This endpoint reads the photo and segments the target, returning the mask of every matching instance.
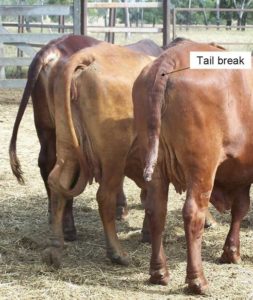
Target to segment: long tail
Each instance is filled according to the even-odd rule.
[[[20,162],[17,156],[16,147],[16,143],[19,126],[27,106],[29,99],[34,88],[38,78],[41,70],[43,66],[43,63],[40,56],[38,55],[37,54],[30,65],[28,72],[28,77],[24,91],[22,96],[17,115],[15,121],[12,134],[10,143],[9,150],[10,163],[12,171],[15,176],[20,184],[24,184],[24,179],[22,175],[23,173],[21,167]]]
[[[152,88],[148,95],[147,108],[147,115],[146,119],[147,125],[148,147],[145,159],[145,166],[143,175],[145,181],[151,181],[155,166],[157,162],[158,157],[159,141],[161,126],[161,114],[162,106],[164,99],[167,80],[167,76],[164,76],[165,70],[161,65],[158,69],[155,75]],[[172,71],[167,68],[166,71]]]
[[[56,85],[56,91],[57,97],[60,92],[61,99],[64,99],[64,103],[66,116],[67,126],[70,132],[70,135],[72,140],[72,144],[75,150],[75,153],[77,156],[80,168],[78,178],[75,184],[71,189],[67,189],[61,185],[59,179],[63,166],[61,166],[61,162],[59,162],[51,173],[48,181],[51,187],[59,191],[64,195],[74,197],[80,194],[84,189],[92,176],[90,172],[88,160],[85,154],[84,155],[78,139],[78,134],[75,128],[72,112],[71,106],[71,102],[73,93],[73,78],[74,74],[77,69],[87,67],[83,63],[81,56],[78,61],[70,60],[67,65],[64,66],[63,77],[62,75]]]
[[[63,36],[50,42],[45,46],[36,54],[29,67],[26,85],[21,99],[20,104],[14,125],[10,143],[9,150],[10,163],[12,171],[15,176],[20,184],[24,184],[23,172],[22,171],[19,159],[18,160],[16,149],[16,143],[19,126],[25,111],[30,97],[43,67],[49,63],[52,60],[58,59],[59,52],[57,49],[57,45],[62,43],[69,36]]]

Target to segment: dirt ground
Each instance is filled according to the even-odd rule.
[[[26,182],[26,186],[20,186],[12,174],[9,166],[8,149],[9,141],[21,94],[21,91],[9,90],[0,90],[0,97],[0,247],[0,299],[123,299],[242,299],[253,299],[253,212],[251,211],[243,222],[241,232],[241,245],[242,263],[238,265],[220,265],[218,261],[229,226],[230,214],[221,215],[212,210],[219,224],[216,228],[205,231],[203,243],[203,257],[205,273],[210,285],[209,293],[206,297],[187,294],[184,283],[186,264],[186,249],[181,212],[184,195],[177,195],[171,187],[169,197],[167,223],[165,237],[165,247],[172,279],[167,287],[151,285],[147,282],[148,276],[150,253],[150,245],[140,243],[140,232],[143,216],[143,211],[140,205],[139,196],[139,190],[131,180],[126,180],[125,187],[130,209],[127,221],[117,223],[119,236],[121,242],[130,255],[132,261],[130,267],[124,267],[112,265],[105,255],[105,245],[102,227],[97,208],[95,197],[97,188],[95,184],[88,187],[84,193],[76,199],[74,211],[78,237],[77,241],[65,244],[62,269],[56,271],[44,265],[41,261],[41,252],[44,247],[48,232],[47,199],[37,163],[39,146],[33,123],[32,107],[29,105],[19,132],[17,150],[23,169]]]

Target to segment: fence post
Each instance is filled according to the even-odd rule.
[[[0,65],[0,79],[4,79],[6,78],[5,75],[5,67],[4,67]],[[0,45],[0,57],[4,57],[4,46],[1,42]],[[2,17],[0,14],[0,27],[2,22]]]
[[[173,11],[173,26],[172,24],[173,28],[172,27],[173,30],[172,39],[174,40],[176,37],[176,9],[174,6]]]
[[[81,33],[81,4],[80,0],[74,0],[73,11],[73,33],[77,35],[80,35]]]
[[[163,0],[163,45],[164,47],[168,45],[170,42],[170,0]]]
[[[87,35],[88,18],[87,4],[88,0],[81,0],[81,34],[83,35]]]
[[[116,23],[116,9],[114,8],[110,8],[109,11],[109,27],[115,27]],[[109,32],[108,35],[108,42],[113,43],[115,42],[115,33],[113,32]]]

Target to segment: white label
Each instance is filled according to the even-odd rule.
[[[190,54],[190,68],[193,69],[251,69],[251,52],[232,52],[226,51],[222,52],[216,51],[200,52],[196,51],[192,51]]]

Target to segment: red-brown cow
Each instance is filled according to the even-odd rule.
[[[129,174],[130,171],[126,172],[127,162],[130,148],[134,138],[133,122],[132,91],[133,82],[145,65],[152,60],[149,56],[132,51],[126,48],[106,43],[102,43],[93,47],[82,50],[73,55],[59,68],[54,87],[54,94],[50,97],[53,101],[55,108],[56,140],[57,161],[49,177],[49,183],[51,188],[53,205],[52,236],[50,244],[44,253],[44,258],[47,263],[58,267],[61,261],[63,241],[62,230],[62,215],[69,196],[75,196],[80,194],[88,182],[95,178],[99,185],[97,199],[105,233],[107,248],[107,255],[113,263],[128,264],[128,257],[121,247],[116,233],[115,220],[115,197],[120,189],[125,173]],[[64,103],[65,107],[59,104]]]
[[[13,173],[17,178],[20,183],[24,183],[20,163],[16,154],[16,143],[19,126],[29,99],[31,95],[33,104],[35,125],[41,147],[38,162],[43,180],[48,194],[49,202],[49,211],[51,210],[50,205],[50,193],[47,181],[49,175],[56,161],[56,152],[55,145],[56,141],[54,115],[54,107],[49,95],[54,83],[54,75],[56,67],[61,59],[66,59],[79,50],[85,48],[94,46],[101,42],[91,37],[85,36],[68,35],[52,41],[41,49],[34,58],[28,70],[28,77],[14,125],[13,131],[10,144],[10,161]],[[72,240],[76,239],[76,231],[72,211],[73,199],[69,199],[65,208],[63,224],[65,240]],[[141,40],[141,41],[125,46],[135,51],[145,53],[149,55],[157,56],[162,53],[162,49],[151,40]],[[126,200],[122,187],[117,197],[117,219],[123,218],[127,215]]]
[[[253,111],[253,70],[196,70],[186,69],[189,65],[189,55],[191,51],[222,51],[213,46],[189,41],[183,41],[170,48],[156,60],[145,68],[135,82],[133,89],[134,115],[140,150],[144,166],[144,177],[147,182],[147,194],[146,213],[149,217],[152,243],[152,254],[150,266],[151,283],[167,284],[169,280],[169,275],[162,243],[169,183],[173,184],[178,192],[186,191],[186,200],[183,210],[183,214],[187,244],[187,272],[186,281],[190,289],[197,293],[204,293],[208,286],[202,267],[201,244],[204,225],[204,217],[210,200],[219,211],[231,208],[232,219],[230,229],[223,248],[221,263],[236,263],[240,261],[240,252],[239,231],[241,221],[249,209],[249,192],[250,186],[253,181],[253,129],[252,125]]]

